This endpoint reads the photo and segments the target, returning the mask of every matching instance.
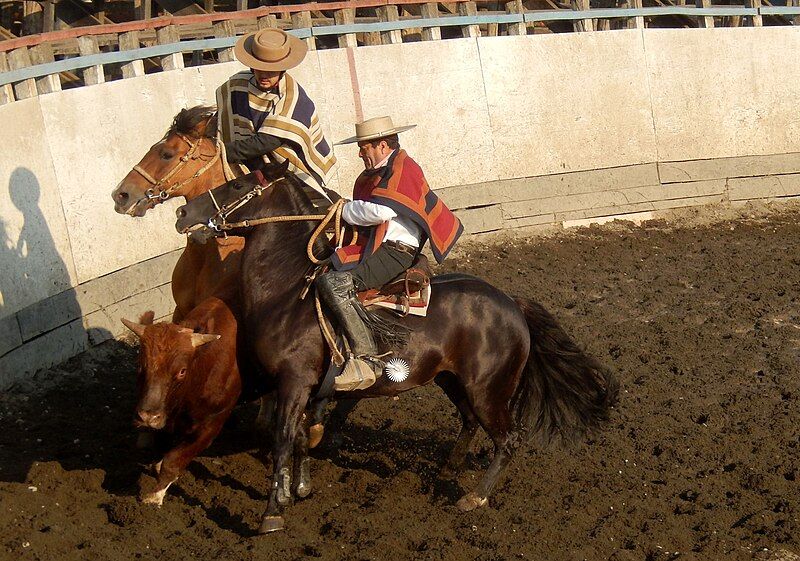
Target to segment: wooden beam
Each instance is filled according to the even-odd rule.
[[[465,16],[472,16],[477,15],[477,4],[473,1],[470,1],[457,4],[457,9],[458,15]],[[480,37],[481,33],[478,25],[468,25],[462,27],[462,37]]]
[[[699,26],[705,28],[713,28],[715,24],[713,16],[701,16],[699,19]],[[696,8],[711,8],[711,0],[696,0]]]
[[[355,23],[355,9],[351,8],[345,8],[334,11],[334,23],[337,25],[347,25]],[[343,34],[338,36],[338,44],[340,48],[353,48],[357,46],[357,39],[356,34],[349,33],[351,34]]]
[[[43,11],[41,6],[38,2],[32,1],[23,1],[23,25],[22,27],[24,35],[31,35],[43,32]]]
[[[511,0],[505,3],[505,12],[511,14],[521,14],[525,11],[522,0]],[[509,35],[526,35],[527,33],[526,25],[523,21],[518,23],[513,23],[506,25],[506,33]]]
[[[636,16],[627,19],[627,27],[633,29],[641,29],[645,27],[644,16]],[[642,8],[642,0],[627,0],[628,6],[631,8]]]
[[[0,106],[15,101],[14,90],[12,84],[7,84],[0,87]],[[8,58],[6,52],[0,52],[0,73],[6,72],[11,70],[8,62]]]
[[[156,35],[157,39],[157,44],[171,44],[180,42],[180,34],[177,26],[172,25],[157,29]],[[180,69],[184,68],[183,53],[173,53],[160,58],[161,67],[164,71]]]
[[[213,24],[214,36],[218,38],[223,37],[232,37],[236,35],[235,28],[233,22],[229,20],[223,20]],[[218,60],[221,62],[230,62],[235,61],[234,51],[233,46],[217,50],[218,56]]]
[[[399,21],[399,16],[398,9],[396,5],[379,6],[376,10],[379,22],[392,22]],[[398,44],[402,43],[402,35],[400,30],[381,31],[381,43],[385,45],[388,44]]]
[[[104,70],[102,65],[97,65],[83,69],[82,74],[83,80],[85,85],[95,85],[105,82]],[[84,36],[78,38],[79,51],[81,56],[91,55],[100,53],[97,37],[93,36]]]
[[[421,17],[428,19],[431,18],[439,18],[439,12],[438,3],[434,2],[429,2],[421,5]],[[432,27],[428,28],[423,28],[421,34],[422,41],[441,40],[441,28],[437,27]]]
[[[131,31],[119,34],[119,51],[137,49],[141,47],[139,37],[139,31]],[[135,60],[121,65],[123,78],[130,78],[145,75],[143,61],[139,60]]]
[[[583,19],[581,20],[574,20],[573,25],[574,31],[578,32],[587,31],[593,31],[594,28],[592,19]],[[571,7],[575,11],[585,11],[590,9],[590,4],[589,0],[570,0]]]
[[[134,0],[134,5],[135,17],[140,20],[146,20],[152,18],[152,0]]]
[[[291,14],[292,27],[296,29],[312,28],[312,24],[311,11],[302,11]],[[308,46],[308,50],[316,50],[316,43],[313,36],[305,39],[304,40]]]
[[[7,54],[9,69],[14,70],[31,67],[31,60],[29,52],[25,46],[11,51]],[[25,99],[38,96],[38,92],[35,79],[27,79],[13,85],[14,95],[17,100]]]
[[[55,30],[55,23],[56,19],[55,8],[55,0],[45,0],[43,3],[43,32],[50,32]]]
[[[51,43],[43,43],[31,48],[29,51],[32,65],[39,65],[56,61],[55,60]],[[57,92],[62,90],[60,78],[60,74],[56,73],[35,79],[37,88],[39,94],[44,94]]]
[[[761,27],[763,24],[762,16],[759,14],[752,16],[747,17],[751,27]],[[745,7],[758,9],[761,8],[762,3],[761,0],[745,0]]]

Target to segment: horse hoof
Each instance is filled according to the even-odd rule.
[[[264,516],[261,523],[259,527],[258,533],[263,535],[277,531],[283,530],[285,526],[284,520],[282,516]]]
[[[308,432],[308,448],[312,449],[318,446],[322,439],[324,434],[324,426],[322,423],[318,423],[309,427]]]
[[[298,498],[305,498],[310,495],[312,491],[312,486],[309,484],[301,483],[296,487],[295,493]]]
[[[479,497],[474,493],[471,492],[463,496],[457,503],[457,507],[463,512],[469,512],[479,507],[485,506],[488,502],[488,498],[484,497],[484,498]]]

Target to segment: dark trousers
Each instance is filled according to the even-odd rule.
[[[390,247],[384,243],[371,255],[358,264],[356,268],[350,270],[357,290],[361,291],[380,287],[392,280],[408,269],[414,262],[417,252],[409,252]]]

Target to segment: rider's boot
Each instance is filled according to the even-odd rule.
[[[335,378],[334,388],[339,391],[347,391],[364,389],[374,384],[382,372],[382,365],[374,357],[378,350],[371,332],[362,320],[358,310],[362,305],[357,299],[352,276],[349,272],[331,271],[318,278],[316,282],[318,294],[334,315],[346,334],[352,353],[348,358],[341,374]]]

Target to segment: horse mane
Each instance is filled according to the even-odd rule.
[[[283,189],[297,214],[322,214],[326,211],[315,206],[306,190],[308,187],[298,178],[291,172],[286,172],[283,178],[276,183],[275,187]],[[315,255],[319,258],[326,258],[332,254],[333,250],[329,243],[325,242],[324,236],[320,236],[316,241],[313,248]],[[316,227],[317,223],[308,221],[307,226],[309,233]],[[265,175],[269,175],[269,166],[265,170]],[[277,166],[281,164],[271,164]]]
[[[211,106],[198,105],[187,109],[182,109],[175,117],[170,127],[165,136],[178,133],[194,137],[197,136],[196,131],[197,127],[206,121],[206,125],[202,135],[208,138],[214,138],[217,130],[217,111],[215,107]]]

